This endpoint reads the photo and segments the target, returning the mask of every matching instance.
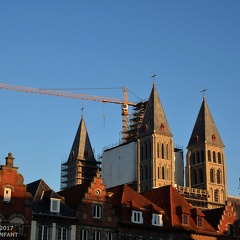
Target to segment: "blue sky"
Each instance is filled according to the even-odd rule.
[[[77,93],[118,98],[123,99],[122,87],[126,86],[129,90],[129,100],[135,102],[149,98],[152,85],[151,76],[154,70],[158,75],[155,79],[158,92],[172,132],[175,144],[183,147],[185,156],[187,146],[202,100],[201,90],[207,87],[206,99],[225,146],[227,169],[228,192],[232,195],[239,195],[240,163],[239,159],[240,131],[239,95],[240,83],[240,2],[236,0],[188,1],[184,0],[166,1],[157,0],[87,1],[0,1],[0,83],[39,88],[71,89],[75,87]],[[61,162],[67,159],[81,116],[81,109],[84,105],[84,117],[95,154],[101,154],[103,147],[119,142],[121,127],[121,106],[117,104],[104,104],[91,101],[77,100],[0,90],[1,112],[0,143],[0,164],[4,163],[8,152],[12,152],[20,173],[24,176],[25,184],[42,178],[55,190],[59,190]]]

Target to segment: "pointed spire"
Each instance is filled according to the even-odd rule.
[[[82,114],[79,126],[77,130],[73,144],[71,150],[68,160],[68,161],[77,159],[95,161],[95,159],[94,155],[90,141],[85,123],[83,116],[83,114]]]
[[[156,85],[154,82],[153,86],[148,102],[145,112],[141,127],[140,127],[139,131],[139,135],[140,137],[144,135],[153,133],[154,132],[173,137],[163,108],[158,94],[156,89]]]
[[[188,145],[188,147],[193,145],[200,144],[205,144],[205,143],[209,144],[213,144],[219,146],[224,147],[224,145],[221,138],[215,123],[208,106],[206,102],[206,99],[204,95],[203,98],[202,104],[195,123]]]

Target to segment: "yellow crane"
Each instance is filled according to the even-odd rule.
[[[57,90],[52,90],[40,88],[35,88],[23,86],[20,86],[9,84],[0,83],[0,89],[5,90],[15,91],[28,93],[37,94],[47,95],[52,96],[69,98],[78,99],[88,100],[100,102],[104,103],[108,103],[121,104],[122,108],[122,140],[125,141],[126,131],[127,133],[128,127],[128,106],[136,106],[136,103],[130,102],[128,102],[128,92],[126,87],[123,87],[123,94],[124,92],[123,100],[115,98],[106,97],[100,96],[95,96],[91,95],[74,93]]]

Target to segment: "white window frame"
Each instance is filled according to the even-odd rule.
[[[113,232],[107,232],[107,240],[113,240]]]
[[[84,240],[88,240],[88,229],[82,229],[81,232],[81,238],[79,239]]]
[[[100,219],[102,216],[102,206],[97,204],[93,205],[93,218],[95,218]]]
[[[57,240],[67,240],[68,238],[68,229],[65,227],[58,227],[57,234]]]
[[[163,226],[162,215],[163,214],[157,214],[153,213],[152,216],[152,225],[157,226]]]
[[[93,240],[101,240],[101,231],[97,230],[95,230],[93,236]]]
[[[60,204],[61,200],[60,199],[52,198],[50,200],[50,212],[54,212],[59,213],[60,211]]]
[[[9,187],[5,187],[4,190],[4,197],[3,201],[6,202],[10,202],[11,201],[11,197],[12,189]]]
[[[143,221],[142,212],[140,211],[132,211],[131,222],[135,223],[139,223],[139,224],[143,223]]]
[[[38,238],[36,239],[41,240],[48,240],[49,234],[49,227],[46,225],[39,225],[38,234]]]

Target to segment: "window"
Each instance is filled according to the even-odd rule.
[[[221,184],[221,172],[218,168],[217,173],[217,184]]]
[[[204,162],[205,158],[204,155],[204,151],[202,149],[201,154],[201,162]]]
[[[211,153],[209,149],[208,152],[208,161],[211,162]]]
[[[195,162],[195,153],[193,153],[192,156],[192,163],[194,166]]]
[[[219,192],[217,188],[214,192],[214,200],[215,202],[219,202]]]
[[[198,150],[197,153],[197,163],[200,163],[200,154]]]
[[[40,225],[38,231],[38,240],[48,240],[49,230],[48,226],[44,225]]]
[[[152,214],[152,225],[157,226],[163,226],[162,218],[162,214]]]
[[[93,217],[96,218],[100,219],[102,214],[101,215],[102,211],[102,207],[99,205],[94,205],[93,208]]]
[[[59,227],[57,233],[57,240],[67,240],[67,228],[65,227]]]
[[[113,240],[113,232],[107,232],[107,240]]]
[[[162,178],[164,181],[165,177],[165,169],[163,165],[162,167]]]
[[[143,223],[143,221],[142,212],[138,211],[132,211],[132,215],[131,220],[133,223]]]
[[[201,217],[197,217],[197,226],[199,227],[203,227],[203,218]]]
[[[51,212],[55,212],[59,213],[60,211],[60,201],[62,200],[58,199],[55,199],[51,198],[50,206],[50,210]]]
[[[203,171],[201,167],[199,170],[199,182],[202,183],[203,183]]]
[[[162,158],[163,160],[165,155],[164,150],[164,144],[162,142],[162,150],[161,148],[162,152]]]
[[[94,233],[93,240],[100,240],[101,238],[101,232],[99,231],[94,231]]]
[[[146,164],[145,167],[145,180],[148,180],[148,168]]]
[[[197,170],[193,170],[193,184],[197,184],[198,182],[197,174]]]
[[[221,154],[222,153],[218,152],[218,164],[221,164],[222,160],[221,162]]]
[[[82,229],[81,232],[80,240],[88,240],[88,230],[86,229]]]
[[[160,158],[160,145],[161,144],[157,143],[157,157]]]
[[[213,162],[216,163],[216,153],[217,152],[213,151]]]
[[[182,216],[182,224],[187,225],[188,225],[188,215],[184,214]]]
[[[210,182],[213,183],[214,183],[214,169],[210,169]]]
[[[11,200],[11,193],[12,189],[8,187],[5,187],[4,190],[4,199],[2,199],[6,202],[10,202]]]

